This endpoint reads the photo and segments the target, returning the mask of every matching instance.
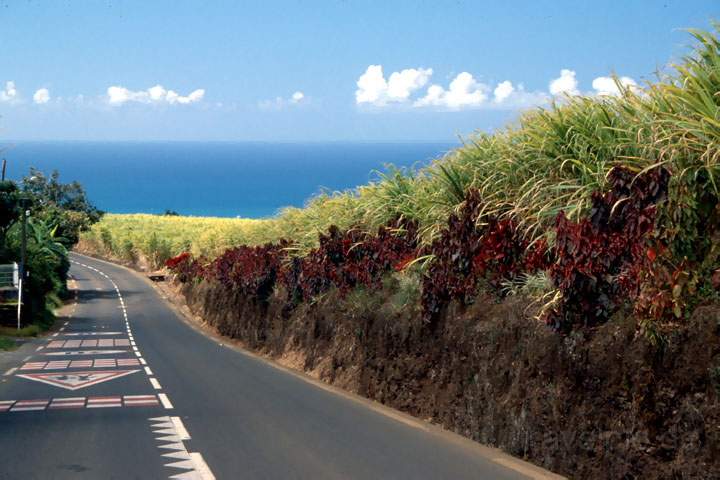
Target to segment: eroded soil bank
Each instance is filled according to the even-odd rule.
[[[655,347],[635,332],[635,322],[618,315],[602,328],[561,336],[534,320],[525,300],[514,296],[499,303],[494,297],[480,297],[472,307],[450,306],[433,332],[415,308],[397,308],[391,292],[355,293],[344,299],[332,291],[315,302],[288,309],[283,292],[276,292],[267,303],[258,304],[215,284],[203,282],[178,286],[191,309],[222,334],[239,340],[247,347],[308,371],[325,381],[435,423],[480,442],[494,446],[572,478],[653,479],[720,478],[720,407],[717,400],[720,387],[720,305],[699,306],[690,320],[673,333],[662,348]]]

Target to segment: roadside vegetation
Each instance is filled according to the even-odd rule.
[[[142,257],[149,263],[149,268],[159,268],[171,257],[186,251],[196,256],[211,258],[238,244],[251,244],[262,243],[272,237],[263,230],[262,226],[270,222],[263,220],[181,216],[173,213],[164,215],[132,214],[127,215],[106,213],[101,221],[82,234],[80,249],[111,256],[124,262],[135,263]]]
[[[598,325],[621,306],[632,305],[642,331],[662,342],[662,331],[683,320],[698,303],[717,294],[720,259],[719,165],[720,113],[720,48],[716,35],[694,30],[697,48],[680,63],[643,88],[622,89],[619,96],[564,98],[551,106],[526,112],[517,123],[495,134],[477,133],[461,147],[419,171],[389,169],[377,181],[354,190],[315,197],[303,208],[288,208],[272,219],[252,221],[174,217],[109,215],[82,238],[90,247],[128,260],[141,253],[156,266],[174,254],[168,265],[188,281],[215,280],[260,300],[276,287],[286,290],[290,307],[335,287],[346,292],[358,287],[381,289],[383,276],[400,271],[422,285],[420,300],[428,323],[451,301],[471,302],[479,290],[493,290],[498,296],[530,291],[543,306],[540,317],[559,330],[568,331],[575,325]]]
[[[0,336],[0,351],[4,351],[13,350],[16,346],[16,344],[12,339],[5,336]]]
[[[0,264],[20,263],[22,239],[22,211],[29,212],[26,231],[27,246],[26,269],[28,276],[24,287],[22,329],[0,327],[0,334],[19,336],[35,335],[52,324],[54,308],[60,305],[67,292],[66,282],[70,265],[67,252],[77,243],[81,231],[86,229],[100,218],[102,213],[90,204],[81,185],[76,182],[65,184],[61,183],[57,171],[48,177],[36,169],[31,169],[30,173],[20,182],[6,181],[0,182]],[[15,325],[16,320],[17,296],[9,299],[3,299],[0,320],[5,325]]]

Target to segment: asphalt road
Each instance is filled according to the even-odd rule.
[[[165,303],[145,279],[124,268],[73,254],[72,276],[77,280],[78,298],[56,335],[26,344],[17,351],[0,355],[0,479],[153,479],[158,478],[239,479],[498,479],[555,478],[548,472],[361,399],[323,387],[205,335],[190,326]]]

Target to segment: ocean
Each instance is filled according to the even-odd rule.
[[[449,143],[317,143],[149,142],[2,142],[0,146],[0,157],[8,160],[8,178],[18,179],[27,174],[31,165],[48,174],[57,169],[62,182],[77,180],[85,187],[92,202],[101,209],[113,213],[161,213],[168,209],[184,215],[258,218],[272,216],[285,206],[302,206],[313,195],[324,189],[332,191],[352,188],[377,178],[376,170],[383,170],[386,163],[406,167],[423,165],[458,145]]]

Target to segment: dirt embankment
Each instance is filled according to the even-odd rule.
[[[451,306],[434,332],[429,331],[414,308],[391,308],[387,292],[343,299],[333,292],[313,303],[288,310],[279,294],[262,305],[235,295],[219,285],[206,283],[181,286],[190,308],[223,334],[241,340],[246,346],[314,374],[325,381],[409,413],[486,444],[490,444],[572,478],[640,478],[645,479],[720,478],[720,306],[700,306],[686,325],[670,336],[660,350],[635,333],[635,323],[620,316],[598,329],[562,337],[531,318],[522,299],[512,298],[500,303],[489,296],[466,308]]]

